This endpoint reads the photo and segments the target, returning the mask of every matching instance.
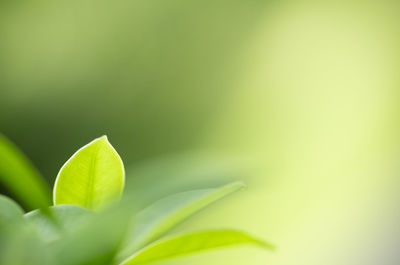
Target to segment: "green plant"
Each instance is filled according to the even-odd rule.
[[[83,264],[118,264],[131,265],[148,264],[178,256],[219,247],[247,243],[251,243],[272,250],[272,245],[240,231],[232,230],[208,230],[164,237],[168,231],[190,216],[218,200],[245,187],[242,183],[236,182],[217,188],[186,191],[163,198],[144,208],[135,203],[135,196],[129,192],[122,197],[125,181],[124,165],[118,154],[108,141],[106,136],[100,137],[78,150],[64,165],[59,172],[53,190],[53,206],[48,207],[48,192],[40,179],[36,170],[12,144],[0,135],[0,181],[27,207],[39,208],[25,214],[21,207],[5,196],[0,196],[0,264],[66,264],[70,265]]]

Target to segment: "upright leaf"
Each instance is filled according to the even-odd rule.
[[[148,243],[160,237],[170,229],[185,219],[216,201],[228,195],[245,187],[243,183],[239,182],[235,182],[218,188],[196,190],[184,192],[172,195],[158,201],[141,211],[134,220],[133,229],[128,236],[125,246],[118,256],[123,259],[132,254],[134,251]]]
[[[139,265],[148,264],[179,256],[190,254],[197,252],[221,247],[248,243],[255,244],[270,250],[274,250],[274,246],[268,243],[262,241],[242,232],[233,230],[208,230],[187,234],[181,235],[159,241],[138,252],[122,262],[122,265]]]
[[[77,151],[63,166],[58,174],[54,188],[54,205],[67,204],[72,204],[89,209],[98,209],[102,207],[121,196],[124,185],[125,174],[122,161],[118,154],[108,141],[107,137],[103,136],[94,140]]]
[[[44,180],[28,159],[9,141],[5,137],[0,134],[0,181],[8,190],[12,192],[18,200],[20,200],[23,205],[29,209],[43,208],[49,206],[51,202],[51,194]]]

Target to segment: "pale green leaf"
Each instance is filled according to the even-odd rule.
[[[24,213],[21,207],[16,203],[7,197],[5,196],[0,195],[0,225],[7,223],[16,221],[22,219],[22,217]]]
[[[127,231],[131,214],[124,206],[118,204],[113,207],[109,207],[103,211],[97,212],[91,215],[87,221],[69,233],[66,233],[62,239],[54,242],[52,250],[57,260],[55,264],[62,265],[110,265],[114,259],[117,252]]]
[[[35,227],[40,237],[46,242],[50,242],[54,241],[58,239],[66,232],[76,229],[80,226],[87,222],[88,218],[93,214],[91,212],[80,207],[72,205],[58,205],[60,206],[49,207],[53,218],[49,218],[49,216],[43,213],[39,210],[35,210],[25,214],[25,218]]]
[[[0,134],[0,182],[27,208],[30,209],[43,208],[49,206],[51,202],[51,194],[44,180],[32,164],[13,144]]]
[[[181,235],[161,240],[147,247],[133,255],[121,263],[123,265],[139,265],[148,264],[179,256],[190,254],[206,250],[227,246],[250,243],[251,244],[255,244],[270,250],[274,249],[273,245],[262,241],[242,232],[234,230],[209,230]]]
[[[185,219],[216,201],[228,195],[245,187],[243,183],[239,182],[235,182],[218,188],[196,190],[184,192],[172,195],[158,201],[141,211],[134,220],[133,229],[129,234],[127,241],[119,255],[121,260],[132,254],[134,251],[148,243],[158,238],[170,229]]]
[[[97,209],[101,208],[120,197],[124,186],[125,174],[122,161],[118,154],[108,141],[107,137],[103,136],[94,140],[77,151],[63,166],[58,174],[54,188],[54,205],[67,204],[71,204],[80,206],[89,209]]]
[[[39,238],[33,227],[25,221],[22,214],[19,217],[4,225],[0,225],[0,264],[9,265],[44,265],[57,264],[49,262],[48,258],[51,253],[45,248],[45,244]]]

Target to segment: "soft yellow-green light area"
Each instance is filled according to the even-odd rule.
[[[391,217],[399,199],[395,187],[399,184],[393,168],[396,157],[395,149],[398,145],[394,117],[398,64],[398,38],[394,35],[396,28],[390,8],[384,10],[379,4],[366,6],[353,5],[303,3],[294,5],[282,5],[258,27],[254,39],[243,52],[242,60],[238,69],[236,94],[232,97],[225,113],[218,119],[215,132],[206,140],[227,150],[250,156],[258,161],[252,172],[249,188],[252,192],[224,206],[224,213],[220,214],[215,210],[212,220],[220,220],[219,225],[244,226],[251,231],[262,231],[265,238],[273,239],[278,246],[276,253],[272,254],[254,250],[206,254],[204,260],[184,259],[181,264],[204,264],[206,260],[214,260],[218,264],[263,264],[284,265],[290,264],[327,265],[377,264],[382,261],[383,253],[394,243],[388,232],[396,228],[394,224],[387,221]],[[201,228],[209,217],[205,215],[204,219],[195,223]],[[227,221],[224,217],[228,208],[232,217]]]
[[[138,204],[148,205],[152,199],[191,189],[218,187],[226,178],[243,180],[249,189],[232,196],[186,222],[174,232],[222,228],[244,230],[278,246],[273,253],[258,248],[240,247],[174,259],[160,264],[211,265],[397,265],[400,228],[398,160],[400,147],[399,115],[400,27],[400,5],[394,1],[305,1],[214,0],[210,1],[156,0],[109,1],[101,0],[43,0],[35,2],[5,0],[0,6],[0,130],[22,148],[51,184],[69,155],[97,135],[108,134],[127,168],[127,187],[132,186]],[[213,170],[227,166],[233,171],[214,174]],[[195,157],[204,152],[205,159]]]

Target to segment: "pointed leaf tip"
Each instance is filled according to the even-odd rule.
[[[108,140],[108,136],[106,135],[104,135],[96,139],[102,140],[106,140],[104,141],[110,142]]]

